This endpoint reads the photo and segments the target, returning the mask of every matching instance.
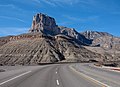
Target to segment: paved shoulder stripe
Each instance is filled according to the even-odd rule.
[[[0,84],[1,85],[2,85],[8,82],[20,77],[29,73],[33,71],[29,71],[27,72],[26,72],[14,77],[1,83]]]

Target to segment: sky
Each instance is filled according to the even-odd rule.
[[[37,13],[43,13],[55,18],[57,25],[61,26],[65,26],[71,28],[75,28],[78,32],[82,32],[88,30],[98,31],[107,32],[116,36],[120,36],[120,0],[0,0],[0,36],[15,35],[24,33],[28,32],[31,26],[33,16]]]

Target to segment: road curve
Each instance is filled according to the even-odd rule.
[[[89,67],[88,64],[56,64],[54,65],[37,66],[25,66],[27,67],[12,70],[0,73],[0,87],[107,87],[107,85],[101,82],[101,83],[97,80],[100,80],[95,78],[91,76],[90,75],[92,74],[87,75],[85,72],[85,69],[87,73],[89,70],[90,69],[92,70],[93,69]],[[79,71],[80,66],[81,68]],[[92,77],[94,79],[91,79]],[[92,71],[89,72],[91,73]],[[112,87],[114,86],[109,86]],[[89,78],[90,76],[91,78]],[[118,85],[120,84],[116,84]]]

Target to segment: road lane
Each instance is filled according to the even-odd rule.
[[[41,69],[40,70],[33,74],[29,77],[21,81],[19,84],[12,85],[10,87],[56,87],[51,85],[56,85],[55,79],[54,76],[52,76],[52,74],[55,74],[54,72],[56,71],[53,71],[53,68],[57,66],[52,66],[52,67],[51,66],[45,67]],[[52,82],[53,80],[50,79],[54,79],[54,82]],[[53,84],[50,83],[53,83]]]
[[[0,87],[106,87],[103,85],[99,84],[99,82],[95,82],[80,74],[79,73],[79,72],[84,74],[95,79],[96,80],[97,80],[101,82],[101,77],[99,80],[98,78],[103,76],[99,76],[97,75],[100,75],[101,71],[99,69],[97,70],[97,69],[90,66],[88,65],[90,64],[60,64],[62,65],[58,64],[54,64],[56,65],[43,66],[45,67],[36,66],[28,67],[27,69],[20,69],[23,71],[24,71],[24,72],[17,75],[17,79],[16,76],[12,76],[10,79],[10,77],[6,80],[7,79],[3,79],[2,82],[1,81],[0,79],[0,83],[5,82],[6,81],[8,81],[4,84],[3,85],[2,83]],[[98,71],[94,74],[99,77],[97,77],[97,79],[92,76],[92,75],[94,71],[96,71]],[[120,86],[118,86],[118,83],[117,86],[112,86],[110,87],[120,87]],[[74,70],[70,68],[71,66],[75,69],[76,70]],[[26,73],[28,74],[24,74],[26,75],[23,74]],[[106,78],[105,75],[104,78]],[[28,71],[30,71],[31,69],[31,72]],[[23,70],[27,70],[25,71]],[[77,73],[76,71],[77,69]],[[105,71],[104,69],[103,71]],[[28,73],[26,72],[30,72]]]
[[[2,86],[4,84],[16,79],[27,74],[31,72],[32,71],[28,71],[28,72],[23,73],[19,75],[7,80],[1,83],[0,82],[0,86]]]
[[[92,65],[94,64],[76,64],[72,66],[78,71],[84,74],[97,80],[112,87],[120,87],[120,73],[112,71],[106,70],[107,69],[98,68],[94,66]]]
[[[48,68],[39,71],[24,81],[17,86],[15,84],[15,87],[101,87],[101,86],[90,81],[82,78],[68,67],[70,65],[51,65],[51,67],[46,67]],[[10,86],[13,87],[13,86],[14,85]]]
[[[102,87],[98,84],[96,84],[91,81],[86,79],[82,77],[78,74],[72,70],[71,69],[69,66],[63,66],[65,67],[60,67],[59,71],[62,83],[63,83],[64,87]]]
[[[37,70],[43,67],[46,67],[44,66],[34,66],[36,67],[32,66],[25,66],[21,67],[23,66],[3,66],[2,67],[3,70],[4,68],[5,67],[6,72],[5,70],[5,72],[0,72],[0,83],[2,80],[6,80],[6,77],[8,79],[16,76],[25,72],[33,70],[31,71],[33,71]],[[1,67],[0,66],[0,68],[1,68]]]
[[[73,67],[69,67],[78,74],[85,79],[89,80],[94,83],[102,87],[110,87],[110,86],[99,81],[87,75],[85,75],[85,74],[78,71],[74,68]]]
[[[40,70],[42,71],[42,69],[46,69],[45,68],[50,66],[26,66],[26,68],[22,68],[18,70],[18,69],[6,72],[2,73],[0,73],[0,83],[2,83],[14,78],[16,78],[16,79],[13,80],[8,82],[9,83],[6,83],[0,86],[1,87],[18,87],[16,86],[22,82],[36,73]],[[18,78],[15,77],[17,77],[27,72],[28,72],[31,71],[29,74],[25,74],[25,75]],[[16,65],[15,67],[17,67]]]

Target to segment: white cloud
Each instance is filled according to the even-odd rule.
[[[43,2],[52,6],[58,6],[69,5],[73,5],[79,2],[79,0],[40,0]]]
[[[83,18],[77,17],[75,17],[67,15],[64,15],[62,16],[72,21],[82,22],[95,21],[99,19],[99,16],[93,16],[83,17],[85,18],[81,17]]]
[[[36,3],[42,3],[38,0],[31,0]]]
[[[22,28],[16,27],[0,27],[0,36],[15,35],[22,34],[23,33],[27,33],[29,29],[30,28],[20,27]]]
[[[54,2],[66,4],[72,5],[78,3],[80,1],[78,0],[53,0]]]
[[[40,0],[43,2],[48,4],[52,6],[57,6],[70,5],[76,5],[74,4],[82,5],[80,4],[88,5],[92,5],[96,4],[96,0]]]
[[[23,12],[24,9],[22,9],[13,4],[0,4],[0,8],[2,9],[8,9],[12,10],[10,9],[14,10],[16,11],[12,11],[12,13],[18,11]],[[7,10],[5,10],[5,11],[6,11]]]
[[[57,6],[56,3],[50,0],[40,0],[43,2],[49,5],[53,6]]]
[[[8,19],[12,20],[16,20],[22,22],[23,23],[27,23],[23,20],[18,18],[6,16],[0,16],[0,18]]]

